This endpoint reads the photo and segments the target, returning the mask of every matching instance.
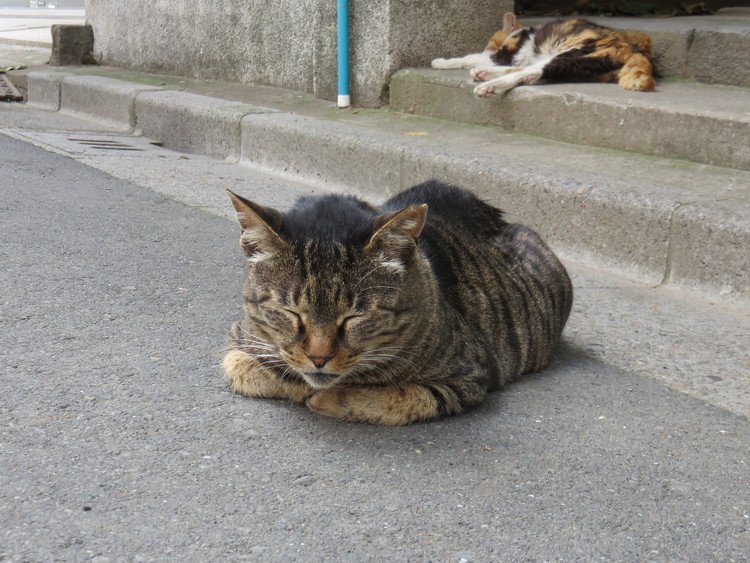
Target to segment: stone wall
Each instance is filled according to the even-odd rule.
[[[102,64],[159,73],[283,87],[313,93],[321,98],[336,100],[336,3],[332,0],[221,0],[86,0],[86,16],[94,31],[96,59]],[[377,106],[387,101],[387,85],[390,75],[397,69],[408,66],[426,66],[433,57],[457,55],[481,49],[488,38],[501,23],[502,14],[512,8],[513,0],[350,0],[350,77],[353,103],[358,106]]]

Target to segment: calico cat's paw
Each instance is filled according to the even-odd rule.
[[[510,74],[522,70],[520,67],[508,66],[478,66],[471,69],[470,74],[471,78],[475,81],[484,81]]]
[[[431,64],[432,68],[439,69],[446,69],[451,68],[448,62],[445,58],[437,58],[433,60],[432,60]]]
[[[427,388],[417,385],[411,384],[398,387],[394,386],[363,387],[346,387],[326,389],[317,392],[307,400],[307,406],[315,412],[330,417],[348,421],[396,426],[407,425],[419,420],[424,420],[437,417],[439,413],[437,400]]]
[[[488,97],[494,94],[495,90],[493,86],[489,86],[482,84],[474,88],[474,94],[479,97]]]
[[[478,82],[485,81],[487,75],[487,70],[480,67],[476,67],[470,70],[470,76],[472,80]]]
[[[629,75],[621,77],[619,81],[621,87],[628,90],[648,92],[655,90],[655,81],[650,75],[633,73]]]

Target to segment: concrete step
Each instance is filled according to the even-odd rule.
[[[720,84],[750,87],[750,74],[747,61],[750,56],[750,9],[723,9],[716,15],[663,18],[592,17],[588,19],[609,27],[645,32],[651,36],[656,69],[659,76],[694,80],[711,84]],[[553,18],[522,18],[526,24],[537,26]]]
[[[485,99],[476,97],[467,72],[426,69],[404,69],[394,74],[390,83],[391,110],[474,124],[496,126],[503,129],[577,144],[610,148],[750,170],[750,89],[730,86],[708,85],[685,81],[661,80],[656,91],[647,93],[626,91],[613,84],[555,84],[518,87],[503,95]]]
[[[651,284],[696,290],[715,298],[748,304],[750,295],[750,172],[598,148],[587,148],[480,127],[380,110],[337,110],[332,104],[279,89],[180,80],[169,83],[151,75],[129,74],[131,83],[111,78],[121,73],[97,68],[102,77],[49,72],[28,73],[26,83],[30,103],[100,120],[123,131],[135,130],[174,149],[228,159],[330,188],[359,190],[380,199],[425,179],[436,178],[468,187],[487,200],[508,211],[510,218],[536,228],[562,256]],[[193,92],[176,92],[177,86]]]

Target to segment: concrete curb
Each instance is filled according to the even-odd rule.
[[[739,32],[730,33],[707,30],[696,30],[688,53],[687,62],[689,69],[689,77],[702,82],[733,85],[750,87],[750,73],[748,69],[747,55],[750,51],[750,28]]]
[[[337,113],[330,117],[313,117],[174,90],[160,90],[122,81],[73,80],[56,73],[28,73],[30,103],[54,105],[54,95],[63,83],[61,106],[101,121],[108,110],[121,125],[126,114],[137,132],[160,142],[168,148],[224,158],[334,188],[364,190],[372,197],[384,197],[426,178],[438,178],[471,188],[482,197],[508,211],[511,218],[537,228],[561,254],[587,264],[612,270],[654,285],[664,283],[688,287],[735,300],[750,300],[750,242],[750,173],[599,149],[574,146],[427,118],[409,117],[389,112]],[[85,102],[96,91],[97,103],[89,107]]]
[[[170,148],[186,152],[205,154],[217,158],[237,160],[240,153],[240,122],[245,115],[256,113],[272,113],[276,110],[178,91],[144,92],[135,99],[135,110],[137,132],[153,139],[157,139]]]
[[[66,73],[54,71],[32,71],[25,75],[26,81],[25,86],[27,93],[27,103],[33,106],[52,111],[58,111],[60,108],[61,92],[61,83],[63,78],[70,75]]]
[[[422,69],[405,69],[394,74],[391,81],[391,110],[474,124],[499,126],[504,129],[587,146],[596,146],[750,170],[750,115],[746,112],[750,104],[750,91],[730,86],[711,86],[699,84],[661,82],[656,93],[628,92],[610,84],[548,85],[517,88],[502,96],[480,99],[473,94],[474,83],[468,82],[466,71],[451,72]]]
[[[686,207],[682,202],[687,194],[676,187],[668,188],[666,182],[678,187],[673,171],[652,171],[652,184],[644,186],[640,178],[628,181],[625,169],[630,165],[650,165],[649,161],[625,157],[609,179],[598,177],[585,168],[554,166],[558,170],[531,172],[533,161],[506,147],[504,157],[489,149],[470,151],[452,145],[423,138],[404,139],[378,131],[289,114],[271,116],[256,116],[244,118],[241,163],[345,188],[355,186],[383,198],[420,181],[434,177],[469,187],[484,199],[509,211],[514,218],[539,230],[564,256],[619,272],[654,285],[666,282],[696,289],[704,285],[736,297],[750,297],[750,257],[744,249],[750,246],[750,201],[735,200],[730,204],[715,200],[709,193],[691,194],[695,201]],[[563,161],[576,150],[566,146],[558,158]],[[698,167],[687,174],[696,180],[708,174],[700,174]],[[750,181],[750,174],[739,172],[737,182]]]
[[[701,284],[718,289],[721,295],[734,295],[745,289],[745,297],[750,297],[750,235],[750,205],[738,205],[736,201],[713,201],[710,207],[692,203],[681,205],[675,212],[672,219],[668,268],[664,282],[697,287]]]
[[[135,101],[138,94],[161,89],[162,88],[130,83],[105,77],[93,76],[65,76],[61,82],[61,96],[60,111],[67,114],[92,118],[116,129],[126,131],[132,131],[135,127]]]

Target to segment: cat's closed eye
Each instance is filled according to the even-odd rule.
[[[357,313],[341,316],[337,322],[337,323],[340,328],[345,328],[352,323],[364,315]]]
[[[304,332],[305,327],[302,315],[298,312],[291,309],[285,308],[280,309],[285,313],[289,320],[291,320],[294,326],[294,329],[299,333]]]
[[[262,310],[262,314],[269,326],[282,336],[288,336],[300,333],[304,326],[300,317],[295,313],[289,310],[271,307]]]
[[[358,314],[350,314],[342,317],[337,321],[338,329],[340,335],[344,335],[351,332],[356,329],[362,322],[365,315],[357,313]]]
[[[383,312],[390,314],[394,317],[398,317],[415,310],[411,307],[391,307],[380,305],[376,308]]]
[[[258,293],[252,293],[246,298],[246,302],[250,304],[257,305],[261,305],[265,303],[271,299],[271,296],[267,294],[261,295],[256,294]]]

